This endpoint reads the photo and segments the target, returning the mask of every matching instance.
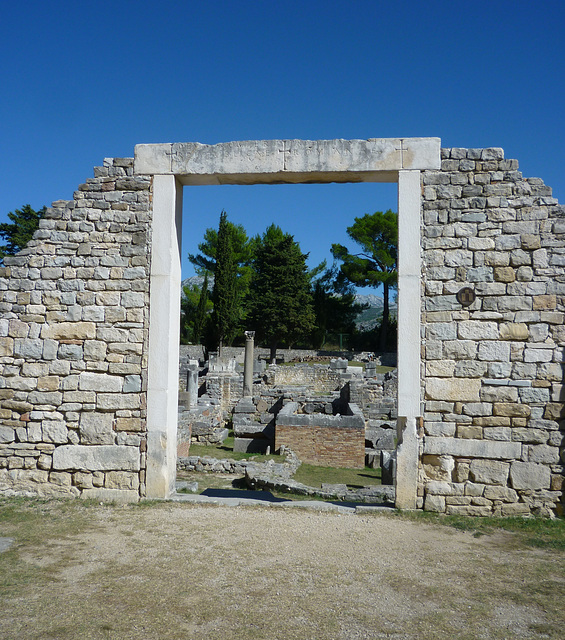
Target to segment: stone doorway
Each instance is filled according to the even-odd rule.
[[[420,242],[421,198],[420,173],[425,169],[440,169],[440,140],[436,138],[400,138],[388,139],[312,141],[296,140],[246,141],[209,145],[190,143],[136,145],[134,173],[153,176],[153,204],[147,406],[147,498],[165,498],[174,491],[176,472],[176,445],[181,267],[180,262],[180,243],[182,219],[182,186],[188,185],[233,184],[243,185],[348,182],[392,182],[398,185],[399,236],[398,281],[398,332],[402,337],[398,345],[398,436],[396,486],[396,507],[415,508],[418,476],[418,453],[417,422],[422,414],[420,398],[420,310],[421,246]]]

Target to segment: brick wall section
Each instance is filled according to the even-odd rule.
[[[276,425],[276,438],[275,449],[279,449],[281,445],[286,445],[295,453],[302,462],[319,466],[324,466],[350,468],[364,468],[365,451],[364,446],[364,433],[360,433],[359,429],[347,428],[307,427],[302,426]]]
[[[518,161],[505,159],[502,149],[452,149],[442,149],[442,170],[422,172],[423,211],[422,237],[423,259],[422,343],[424,359],[422,376],[425,404],[423,449],[419,488],[419,504],[432,511],[483,515],[540,513],[548,515],[551,510],[562,511],[564,399],[565,208],[551,197],[551,190],[538,178],[524,179],[518,169]],[[476,301],[467,308],[458,302],[455,294],[464,287],[470,287],[476,293]]]
[[[0,494],[29,493],[44,495],[98,497],[134,500],[144,493],[146,394],[149,272],[150,178],[133,176],[133,159],[106,159],[103,166],[94,168],[94,177],[79,187],[71,201],[56,201],[48,210],[28,247],[14,257],[6,258],[0,276]]]
[[[326,466],[350,468],[363,468],[365,460],[365,422],[362,414],[356,405],[349,405],[349,415],[297,414],[298,403],[290,402],[277,414],[275,430],[275,451],[284,445],[290,448],[297,457],[303,462],[320,466]]]

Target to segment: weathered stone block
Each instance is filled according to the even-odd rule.
[[[470,473],[471,477],[475,482],[490,485],[506,485],[510,467],[510,463],[505,463],[494,460],[473,460],[470,465]]]
[[[438,495],[427,494],[425,499],[424,506],[424,510],[426,511],[442,513],[445,512],[446,504],[446,500],[444,496]]]
[[[79,340],[94,339],[96,332],[96,325],[92,322],[62,322],[52,325],[45,325],[42,330],[41,337],[57,340],[61,340],[65,339],[69,340],[74,339]]]
[[[426,398],[434,400],[478,402],[481,383],[478,379],[467,380],[456,378],[427,378],[425,388]]]
[[[114,444],[114,433],[112,429],[113,418],[112,414],[98,413],[82,413],[80,419],[79,432],[82,444]]]
[[[57,470],[73,470],[106,471],[120,470],[131,471],[139,471],[140,465],[140,456],[139,449],[133,447],[105,445],[64,445],[56,448],[53,454],[53,468]]]
[[[140,497],[138,490],[123,490],[115,489],[96,488],[92,489],[84,489],[80,496],[82,499],[122,503],[138,502]]]
[[[546,465],[529,462],[522,462],[516,461],[511,463],[510,474],[510,484],[516,490],[529,490],[548,489],[550,486],[550,470]]]
[[[427,436],[424,440],[424,453],[428,454],[445,455],[452,455],[457,457],[472,458],[501,459],[520,459],[522,448],[520,443],[452,438],[435,437]]]
[[[500,325],[500,339],[505,340],[527,340],[529,336],[529,332],[528,327],[525,323],[504,323]]]
[[[68,431],[65,422],[49,420],[42,420],[42,430],[44,441],[57,444],[66,443],[68,440]]]

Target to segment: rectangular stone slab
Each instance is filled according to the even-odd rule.
[[[239,141],[208,145],[194,142],[162,144],[136,145],[134,170],[136,174],[174,174],[185,184],[237,184],[303,182],[396,181],[398,170],[440,169],[440,138],[374,138],[365,140],[271,140]]]
[[[138,449],[134,447],[106,445],[93,446],[77,445],[64,445],[56,448],[53,454],[53,470],[64,470],[73,469],[93,471],[125,470],[130,471],[140,471],[140,454]]]
[[[519,459],[521,456],[521,444],[517,442],[492,441],[437,437],[431,437],[427,436],[424,441],[424,453],[436,455],[451,455],[461,457],[499,459]]]

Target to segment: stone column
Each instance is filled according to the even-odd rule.
[[[245,331],[245,336],[246,340],[245,347],[244,370],[244,377],[243,396],[248,397],[252,396],[253,384],[253,371],[254,349],[254,341],[255,331]]]
[[[189,395],[189,400],[188,407],[196,407],[198,400],[198,361],[190,359],[188,364],[187,379],[187,391]]]

